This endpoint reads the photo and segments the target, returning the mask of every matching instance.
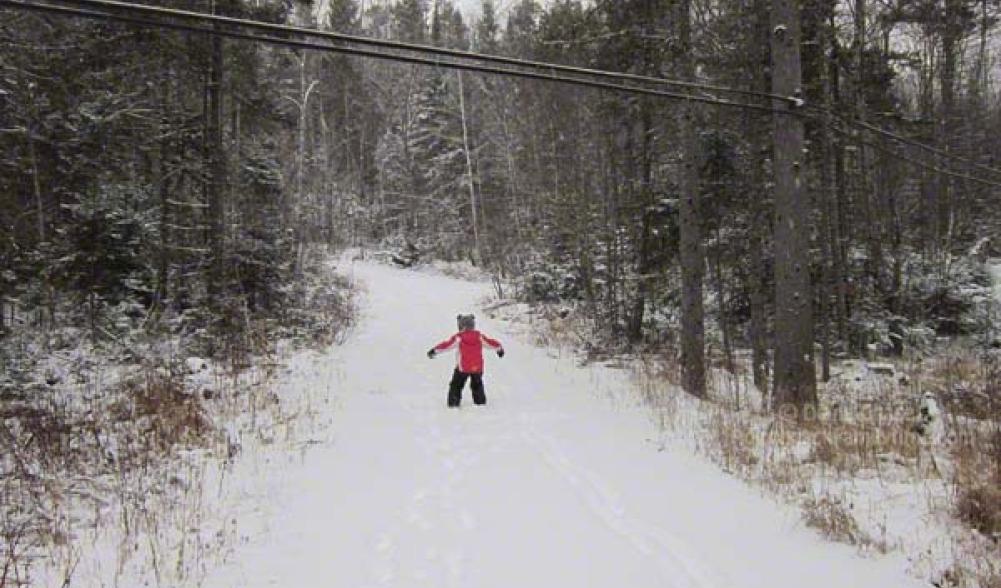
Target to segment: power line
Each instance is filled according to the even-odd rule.
[[[118,10],[149,15],[244,27],[254,30],[272,33],[293,34],[336,42],[343,46],[355,45],[402,51],[407,51],[463,60],[470,60],[560,74],[581,75],[619,81],[666,86],[755,97],[763,100],[783,102],[794,106],[800,104],[797,98],[737,88],[673,79],[618,72],[536,61],[418,44],[339,33],[252,20],[162,7],[128,3],[115,0],[55,0],[49,3],[3,0],[0,4],[25,8],[32,7],[75,6],[113,11]]]
[[[861,121],[856,121],[855,124],[865,129],[888,138],[917,148],[928,152],[934,155],[962,163],[983,171],[1001,176],[1001,170],[995,169],[933,147],[924,143],[910,139],[868,123]]]
[[[48,2],[33,0],[0,0],[0,6],[96,19],[113,20],[143,26],[172,29],[315,50],[336,52],[382,60],[571,84],[611,91],[645,94],[665,98],[774,113],[779,112],[816,119],[828,113],[846,125],[870,131],[887,139],[924,150],[943,158],[993,174],[1001,175],[1001,171],[946,152],[868,123],[849,119],[816,106],[798,107],[802,103],[796,98],[721,86],[541,62],[378,39],[175,9],[132,4],[115,0],[55,0]],[[787,105],[783,108],[688,93],[672,92],[634,84],[649,84],[748,96]],[[934,167],[937,172],[994,186],[998,183]],[[218,26],[235,27],[255,32],[246,32]],[[190,24],[165,19],[179,19],[197,24]]]
[[[436,67],[557,82],[613,91],[635,93],[715,105],[757,110],[771,113],[776,110],[769,106],[697,95],[679,93],[651,88],[562,75],[554,72],[565,71],[563,66],[552,65],[550,74],[540,71],[525,71],[479,64],[450,57],[446,59],[423,57],[419,55],[391,53],[366,48],[354,47],[347,44],[333,45],[307,40],[290,39],[269,33],[258,34],[162,20],[155,17],[135,16],[119,13],[115,9],[133,6],[120,3],[96,2],[92,0],[75,0],[71,3],[88,4],[115,4],[111,11],[18,0],[0,0],[0,6],[6,6],[20,9],[104,20],[114,20],[131,24],[215,35],[251,41],[259,41],[305,49],[335,52],[358,56]],[[307,38],[313,36],[327,36],[322,32],[275,25],[268,25],[269,28],[277,27],[284,32],[304,33]],[[231,19],[209,15],[198,15],[201,20],[212,22],[219,18]],[[601,77],[613,77],[618,74],[603,72]],[[404,50],[417,53],[416,45]]]
[[[937,165],[922,162],[916,159],[900,153],[890,148],[883,146],[871,141],[862,141],[861,144],[868,146],[892,156],[903,161],[913,164],[923,169],[943,175],[976,183],[983,185],[997,188],[1001,188],[1001,182],[997,182],[943,168]]]
[[[814,106],[808,106],[804,109],[811,112],[810,118],[825,124],[825,115],[829,115],[839,123],[856,131],[869,131],[888,140],[924,151],[946,160],[952,161],[997,176],[1001,176],[1001,170],[987,166],[955,154],[950,153],[870,123],[856,119],[847,118],[832,109],[827,109]],[[980,180],[971,176],[953,173],[935,167],[934,170],[944,174],[972,180],[989,185],[1001,185],[989,180]],[[850,132],[844,128],[835,127],[838,132],[848,136],[852,136]],[[887,149],[881,149],[887,153],[894,153],[894,151]]]
[[[913,157],[906,155],[891,147],[873,141],[858,137],[853,133],[853,129],[848,129],[838,126],[836,122],[849,123],[853,122],[840,120],[829,123],[829,128],[863,146],[870,147],[903,161],[910,163],[926,170],[935,172],[946,176],[969,181],[990,187],[1001,188],[1001,182],[974,176],[937,165],[923,162]],[[917,142],[906,142],[918,148],[929,149],[934,152],[938,151]],[[892,133],[885,132],[895,140],[899,137]]]

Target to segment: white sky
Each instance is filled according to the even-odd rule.
[[[459,7],[466,21],[471,21],[479,18],[482,0],[453,0],[454,4]],[[511,6],[515,4],[516,0],[493,0],[497,14],[503,16]],[[543,5],[548,4],[548,0],[543,0],[539,3]]]
[[[477,17],[479,15],[481,0],[456,0],[455,4],[457,5],[463,14],[465,20],[470,20]]]

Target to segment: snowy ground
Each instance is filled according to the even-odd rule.
[[[357,261],[348,271],[367,289],[360,325],[346,345],[298,363],[288,377],[297,386],[325,392],[314,404],[313,421],[326,431],[293,460],[246,453],[234,472],[241,542],[223,564],[210,570],[201,585],[213,587],[532,587],[536,586],[723,587],[903,587],[920,585],[904,575],[905,562],[895,557],[861,558],[853,548],[823,541],[800,523],[799,512],[775,504],[681,447],[659,446],[656,428],[624,391],[629,385],[626,372],[599,366],[578,369],[571,358],[524,344],[502,324],[480,318],[479,328],[505,342],[506,358],[488,357],[487,407],[472,407],[467,394],[461,411],[445,410],[444,399],[451,358],[426,359],[425,351],[451,332],[457,312],[474,308],[490,286]]]

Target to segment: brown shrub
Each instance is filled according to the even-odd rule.
[[[988,536],[1001,538],[1001,487],[991,483],[977,483],[967,486],[960,486],[957,492],[956,505],[958,517],[973,528]]]
[[[713,439],[718,450],[718,458],[725,470],[732,472],[756,465],[759,461],[757,454],[759,443],[756,433],[750,421],[740,416],[730,413],[724,409],[719,409],[713,416],[711,428]]]
[[[118,420],[133,419],[138,421],[143,431],[143,443],[148,448],[168,451],[176,447],[203,444],[213,431],[213,426],[197,396],[186,392],[182,381],[149,373],[144,379],[127,383],[128,393],[124,399],[111,408]]]
[[[853,515],[849,512],[850,506],[846,507],[840,500],[825,495],[818,498],[812,498],[805,501],[802,507],[805,522],[809,526],[818,530],[825,538],[844,543],[869,548],[873,548],[884,553],[888,548],[884,543],[874,540],[871,536],[861,529]]]

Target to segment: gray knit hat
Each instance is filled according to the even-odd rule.
[[[458,314],[457,317],[457,326],[460,331],[465,330],[471,330],[475,329],[475,318],[473,314]]]

